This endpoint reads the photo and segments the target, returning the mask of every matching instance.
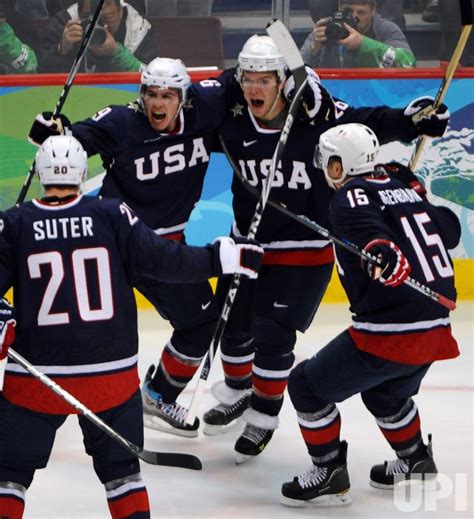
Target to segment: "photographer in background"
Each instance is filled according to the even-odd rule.
[[[300,51],[305,62],[309,65],[315,67],[329,67],[333,68],[346,67],[377,67],[381,68],[398,67],[414,67],[417,62],[401,29],[394,23],[381,17],[376,11],[376,0],[344,0],[341,4],[341,11],[336,12],[332,17],[325,17],[317,21],[312,32],[306,39]]]
[[[35,45],[35,30],[31,28],[29,21],[15,11],[15,0],[0,0],[0,74],[11,74],[32,73],[36,73],[38,63],[36,54],[33,48]]]
[[[151,24],[144,18],[130,5],[119,0],[105,0],[98,22],[90,43],[81,69],[86,72],[136,71],[141,69],[143,63],[148,63],[156,54],[152,32]],[[40,64],[40,72],[67,72],[71,66],[88,25],[99,0],[80,0],[68,8],[59,12],[52,18],[41,43],[39,60]]]

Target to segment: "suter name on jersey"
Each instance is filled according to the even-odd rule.
[[[90,236],[94,236],[93,229],[93,221],[91,217],[87,216],[80,216],[82,217],[56,218],[34,221],[32,225],[34,232],[34,239],[37,241],[48,239],[74,238],[78,238]]]

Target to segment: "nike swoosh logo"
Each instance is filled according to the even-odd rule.
[[[206,310],[209,306],[211,303],[211,301],[209,301],[205,304],[202,304],[201,306],[202,310]]]
[[[246,141],[244,140],[243,142],[243,146],[246,147],[250,146],[256,143],[257,141],[258,140]]]
[[[286,308],[289,306],[286,304],[280,304],[276,302],[274,302],[273,306],[276,308]]]

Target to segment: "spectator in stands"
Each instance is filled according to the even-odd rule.
[[[34,48],[36,43],[35,30],[31,28],[28,19],[15,12],[15,4],[14,0],[0,0],[0,74],[36,73],[38,64],[37,57]]]
[[[404,31],[406,27],[406,22],[403,11],[404,7],[404,0],[377,0],[377,11],[383,18],[395,22]],[[339,0],[308,0],[308,6],[313,22],[325,17],[334,15],[338,8]]]
[[[304,60],[309,65],[315,67],[377,67],[381,68],[396,67],[415,67],[416,59],[402,31],[395,23],[381,17],[376,11],[376,0],[342,0],[341,9],[344,15],[342,20],[330,20],[323,18],[317,21],[312,32],[306,39],[300,50]]]
[[[136,11],[132,6],[119,0],[105,0],[98,23],[102,28],[96,29],[91,40],[83,65],[83,71],[90,72],[134,71],[140,70],[143,64],[151,61],[156,54],[152,32],[151,24]],[[79,0],[68,8],[59,12],[52,18],[41,43],[40,52],[40,72],[64,72],[69,70],[76,55],[78,46],[83,38],[84,32],[88,24],[88,18],[94,11],[98,0]]]

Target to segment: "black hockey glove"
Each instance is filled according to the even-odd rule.
[[[380,281],[384,285],[392,288],[401,285],[407,278],[411,270],[410,264],[396,244],[386,239],[375,239],[368,243],[363,250],[367,253],[379,259],[380,265],[362,259],[362,266],[368,273],[371,279]]]
[[[15,330],[16,322],[14,318],[15,314],[15,310],[6,299],[2,298],[0,301],[0,360],[6,358],[8,351],[8,349],[15,339]]]
[[[383,173],[398,179],[414,190],[419,195],[425,199],[427,192],[424,186],[412,170],[408,168],[408,167],[396,162],[391,162],[393,163],[376,165],[374,169],[376,175],[377,174]]]
[[[331,95],[321,84],[318,76],[311,67],[305,66],[308,77],[308,80],[304,88],[302,96],[302,101],[299,109],[297,113],[297,118],[304,122],[309,122],[320,123],[335,120],[335,108],[334,101]],[[283,91],[284,96],[290,104],[295,94],[295,85],[293,76],[291,74],[287,79],[284,86]]]
[[[49,136],[66,135],[72,135],[71,128],[71,122],[65,115],[61,114],[55,119],[52,118],[52,112],[45,112],[37,115],[30,130],[28,138],[29,142],[39,147]]]
[[[218,246],[219,252],[220,269],[223,274],[233,274],[235,273],[243,275],[251,279],[257,278],[261,260],[264,251],[255,240],[250,240],[246,238],[237,238],[233,239],[229,237],[217,237],[213,243],[214,247]]]
[[[405,108],[404,115],[411,118],[413,123],[418,131],[419,135],[424,135],[432,137],[440,137],[444,134],[449,122],[450,114],[448,108],[445,104],[441,104],[436,110],[433,110],[434,97],[424,96],[414,100]]]

